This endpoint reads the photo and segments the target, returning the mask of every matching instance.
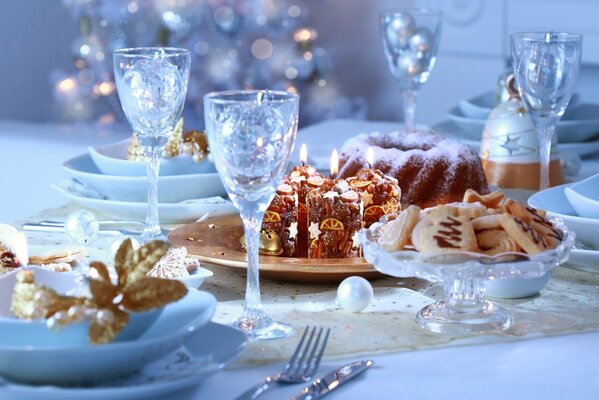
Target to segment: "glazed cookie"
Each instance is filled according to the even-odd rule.
[[[482,252],[488,255],[495,255],[508,252],[520,252],[521,248],[517,244],[503,229],[488,229],[477,233],[477,241]]]
[[[469,204],[461,203],[452,203],[438,206],[424,210],[424,214],[433,219],[450,215],[454,217],[461,217],[467,219],[474,219],[483,216],[487,214],[487,208],[479,204],[473,203]]]
[[[500,222],[502,218],[502,214],[492,214],[488,215],[482,216],[472,220],[473,227],[477,231],[493,229],[501,229],[501,224]]]
[[[416,250],[425,253],[437,253],[463,251],[475,252],[479,250],[474,229],[470,220],[462,216],[455,216],[452,212],[448,212],[443,215],[438,212],[432,215],[427,215],[419,221],[412,233],[412,242]]]
[[[504,194],[500,191],[496,191],[485,195],[481,195],[472,189],[468,189],[464,194],[463,203],[473,203],[477,202],[483,205],[488,208],[497,208],[501,202],[504,198]]]
[[[29,264],[34,265],[41,265],[61,263],[71,263],[88,255],[87,251],[83,246],[69,245],[59,245],[51,247],[45,246],[30,246]]]
[[[412,232],[420,217],[420,207],[411,204],[408,208],[401,212],[397,218],[387,224],[384,228],[383,234],[380,240],[381,246],[387,251],[396,251],[403,250],[408,243],[409,243]]]
[[[533,255],[545,250],[549,247],[542,234],[538,232],[529,224],[510,214],[504,214],[501,220],[501,226],[509,236],[511,238],[527,253]]]

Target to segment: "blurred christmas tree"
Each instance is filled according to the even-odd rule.
[[[305,125],[325,119],[346,117],[365,118],[366,106],[364,99],[345,97],[333,80],[331,62],[325,50],[317,46],[318,32],[310,26],[310,17],[320,0],[62,0],[79,24],[81,36],[73,43],[74,67],[69,71],[53,71],[51,78],[55,84],[55,96],[58,118],[64,121],[81,121],[111,124],[124,121],[113,81],[112,51],[119,48],[149,46],[171,46],[189,48],[192,52],[192,69],[185,114],[186,126],[203,127],[202,96],[210,91],[246,88],[276,89],[300,93],[302,97],[300,124]]]

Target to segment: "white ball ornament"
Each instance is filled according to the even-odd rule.
[[[79,244],[89,244],[97,238],[99,230],[99,223],[94,214],[85,210],[77,210],[68,215],[65,221],[64,228],[65,233],[71,242]]]
[[[434,38],[432,33],[428,29],[422,28],[418,28],[410,38],[409,43],[410,49],[415,52],[426,52],[431,50],[434,45]]]
[[[352,276],[343,280],[340,284],[337,290],[337,303],[344,309],[351,312],[360,312],[370,305],[373,299],[374,295],[373,289],[370,283],[364,278],[356,276]]]
[[[410,38],[415,27],[415,21],[410,15],[394,15],[387,18],[391,18],[387,22],[387,26],[385,32],[386,38],[390,46],[396,49],[408,46]]]

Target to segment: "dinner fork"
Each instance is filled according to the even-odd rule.
[[[251,388],[238,397],[237,400],[254,400],[266,392],[279,384],[284,384],[303,383],[310,380],[317,370],[323,356],[330,332],[330,327],[325,330],[321,327],[316,334],[317,327],[313,327],[309,335],[310,328],[308,325],[304,330],[300,341],[291,357],[280,373],[266,377],[263,382]],[[324,331],[324,337],[321,343],[321,341]]]

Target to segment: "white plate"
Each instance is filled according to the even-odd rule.
[[[123,176],[102,174],[99,170],[89,154],[83,154],[66,161],[63,165],[63,169],[73,178],[110,200],[142,202],[147,200],[148,181],[145,173],[141,176]],[[180,175],[158,176],[158,201],[166,203],[180,202],[188,199],[201,198],[226,195],[226,191],[217,172],[212,173],[204,173]]]
[[[575,183],[570,186],[565,188],[565,194],[569,202],[579,216],[590,218],[599,219],[599,174],[594,175],[581,181]]]
[[[548,214],[562,219],[568,228],[575,232],[577,241],[579,241],[590,248],[599,248],[599,220],[590,218],[579,217],[574,210],[568,201],[565,195],[565,188],[572,184],[566,184],[535,193],[529,198],[528,203],[530,206],[546,210]],[[569,260],[565,265],[576,269],[588,271],[599,272],[599,251],[578,249],[574,248],[571,253]]]
[[[13,384],[0,380],[0,397],[4,400],[40,399],[47,400],[105,400],[109,399],[130,400],[156,398],[166,399],[170,394],[180,390],[198,385],[208,377],[221,369],[238,356],[243,350],[247,342],[246,336],[241,332],[230,327],[214,323],[210,323],[204,327],[194,332],[183,347],[174,353],[146,367],[134,375],[127,378],[105,384],[101,386],[85,388],[48,386],[39,387]]]
[[[206,202],[199,199],[197,201],[178,203],[158,203],[158,209],[160,222],[164,224],[175,224],[193,222],[207,213],[212,217],[237,213],[236,209],[230,201],[218,202],[220,203]],[[63,187],[56,185],[51,186],[65,197],[77,203],[82,206],[90,208],[116,219],[135,220],[145,220],[148,205],[144,202],[129,202],[98,199],[81,196],[67,190]]]
[[[89,147],[88,150],[91,157],[101,172],[108,175],[133,176],[146,176],[146,166],[144,162],[126,160],[127,148],[129,143],[129,139],[125,139],[111,144],[95,148]],[[164,176],[173,175],[205,173],[212,173],[216,172],[214,164],[207,160],[200,163],[195,162],[190,156],[185,155],[181,155],[176,157],[166,159],[166,158],[161,159],[161,164],[159,173]]]
[[[88,344],[83,345],[37,346],[34,342],[27,345],[9,345],[16,340],[10,336],[12,332],[4,330],[0,334],[0,372],[4,378],[14,381],[66,385],[76,385],[103,382],[133,373],[144,366],[161,358],[183,345],[192,332],[208,323],[213,315],[217,300],[209,293],[190,289],[183,299],[166,306],[156,322],[137,340],[117,342],[96,346]],[[56,335],[53,331],[46,335]]]
[[[559,121],[556,130],[559,143],[580,143],[591,139],[599,134],[599,105],[593,104],[582,104],[575,108]],[[480,140],[486,122],[486,118],[472,118],[465,116],[458,105],[448,111],[447,117],[463,130],[464,136],[472,140]]]
[[[477,119],[486,119],[490,113],[496,106],[496,92],[490,91],[467,100],[461,100],[458,105],[460,110],[465,117]],[[580,98],[578,94],[574,94],[570,100],[564,118],[569,118],[572,114],[580,105]]]

